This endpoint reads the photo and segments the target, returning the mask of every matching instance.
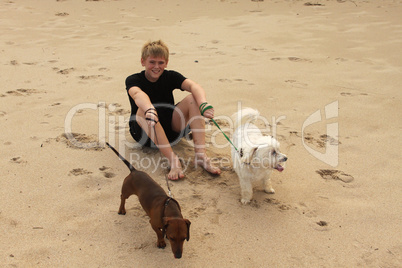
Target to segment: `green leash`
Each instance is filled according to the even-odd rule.
[[[202,116],[203,116],[205,111],[213,108],[213,106],[208,104],[206,101],[199,106],[199,110],[200,110]],[[225,137],[230,143],[234,148],[237,152],[238,150],[229,138],[221,129],[215,120],[212,117],[212,121],[222,133]]]

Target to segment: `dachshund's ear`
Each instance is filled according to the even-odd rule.
[[[187,219],[184,219],[185,222],[187,226],[187,235],[186,240],[189,241],[190,237],[190,226],[191,222]]]
[[[169,217],[163,217],[163,225],[167,225],[169,221],[171,218]]]

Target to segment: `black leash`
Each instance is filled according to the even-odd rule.
[[[167,200],[165,204],[165,208],[168,205],[169,201],[173,198],[172,194],[168,181],[168,176],[166,175],[165,177],[168,190],[168,194],[169,198]],[[145,117],[146,120],[151,121],[155,123],[156,124],[152,127],[154,132],[155,138],[156,143],[155,145],[157,146],[156,144],[159,144],[158,138],[156,133],[155,126],[159,121],[156,120],[151,118]],[[148,114],[146,113],[150,113],[153,114],[157,119],[158,117],[158,116],[156,112],[155,113],[156,109],[154,108],[148,108],[150,109],[146,110],[144,115]]]

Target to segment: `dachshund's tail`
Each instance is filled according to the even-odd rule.
[[[124,162],[131,172],[136,170],[131,164],[130,162],[129,162],[121,155],[120,154],[117,150],[108,143],[106,141],[106,145],[113,150],[118,157]]]

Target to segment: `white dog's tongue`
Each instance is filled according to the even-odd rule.
[[[275,169],[276,169],[280,172],[281,172],[285,169],[280,165],[278,164]]]

